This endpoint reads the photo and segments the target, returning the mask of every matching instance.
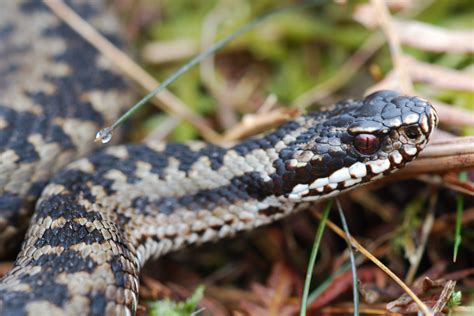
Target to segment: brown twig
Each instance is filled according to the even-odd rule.
[[[465,91],[474,92],[474,77],[470,74],[460,71],[433,64],[422,62],[410,57],[406,56],[405,60],[410,76],[414,81],[427,83],[434,88],[458,90]]]
[[[450,30],[425,23],[417,21],[394,18],[393,21],[394,26],[399,36],[400,42],[409,46],[421,49],[426,51],[441,52],[470,53],[474,52],[474,30]],[[356,10],[353,18],[369,29],[375,29],[379,24],[377,17],[377,13],[371,5],[361,5]]]
[[[353,247],[354,247],[376,265],[398,284],[412,299],[418,306],[420,310],[426,315],[434,315],[430,310],[416,295],[400,278],[387,267],[379,260],[368,251],[355,239],[351,236],[350,241]],[[344,231],[331,221],[327,219],[327,226],[335,233],[342,238],[347,239]],[[315,212],[316,216],[320,219],[322,215],[319,212]]]
[[[390,176],[380,180],[380,182],[389,182],[402,179],[411,178],[425,174],[444,173],[454,170],[464,170],[474,168],[474,137],[457,137],[452,139],[443,141],[438,143],[434,142],[430,144],[421,154],[419,158],[412,162],[396,173]],[[462,190],[464,194],[474,195],[474,191],[466,187]],[[442,179],[439,178],[438,184],[443,184]]]
[[[395,21],[395,26],[399,31],[400,37],[403,43],[426,51],[441,52],[472,53],[474,52],[474,30],[450,30],[416,21],[398,20],[400,21]],[[425,39],[420,42],[419,38]]]
[[[60,0],[44,0],[45,4],[60,18],[86,40],[99,50],[100,52],[110,60],[122,71],[146,91],[150,91],[157,87],[159,83],[123,52],[100,34],[94,28]],[[221,139],[219,134],[209,127],[204,119],[192,111],[180,100],[168,91],[164,90],[159,94],[155,96],[158,106],[165,111],[173,114],[193,124],[200,132],[204,138],[210,141],[217,142]]]
[[[416,82],[424,82],[435,88],[459,90],[464,91],[474,91],[474,79],[472,75],[463,72],[440,66],[419,61],[411,57],[405,56],[404,59],[408,73],[411,79]],[[374,91],[384,89],[393,89],[398,87],[398,80],[392,70],[382,81],[370,88],[370,91]]]
[[[435,219],[432,231],[433,235],[444,234],[450,234],[453,230],[454,224],[456,220],[457,215],[455,211],[452,211]],[[463,226],[470,226],[474,221],[474,207],[467,207],[463,212],[461,221]]]
[[[401,87],[401,91],[408,94],[412,94],[414,90],[411,80],[406,69],[404,61],[404,57],[401,49],[399,36],[394,27],[391,16],[387,7],[383,0],[371,0],[372,5],[377,13],[377,17],[379,20],[380,26],[386,37],[390,50],[394,66],[394,70],[398,77]]]
[[[396,209],[390,203],[386,203],[383,198],[378,196],[365,186],[349,192],[350,197],[351,201],[353,201],[363,206],[367,210],[376,214],[381,218],[384,222],[389,223],[394,220],[394,214],[396,214]]]
[[[266,113],[249,114],[244,117],[235,127],[229,130],[225,133],[223,138],[228,142],[234,141],[253,135],[263,132],[271,128],[279,125],[297,116],[301,112],[296,109],[280,108],[276,109]]]
[[[438,100],[434,100],[427,97],[422,96],[435,106],[435,107],[440,119],[440,122],[448,126],[453,126],[457,127],[464,126],[474,126],[474,112],[447,104]]]
[[[474,154],[474,136],[466,136],[464,137],[456,137],[451,139],[437,140],[433,140],[430,145],[428,145],[421,155],[421,157],[426,158],[440,157],[447,156],[453,156],[467,154]]]
[[[177,61],[193,57],[195,54],[199,53],[199,46],[194,40],[186,38],[180,38],[167,41],[156,41],[148,43],[145,45],[142,51],[142,57],[145,62],[155,64],[165,63]]]
[[[434,211],[438,198],[438,194],[435,187],[431,186],[434,194],[430,194],[428,212],[423,223],[421,230],[420,242],[416,248],[413,255],[409,257],[410,265],[409,269],[406,274],[405,281],[408,284],[412,284],[414,278],[417,271],[427,245],[429,235],[430,235],[434,222],[435,218]]]
[[[229,96],[229,92],[225,82],[223,83],[217,78],[215,66],[215,54],[212,54],[199,64],[200,70],[201,80],[208,90],[218,102],[217,113],[217,118],[222,128],[227,129],[236,124],[238,120],[238,117],[233,105],[236,99]],[[227,18],[227,13],[224,9],[228,9],[224,3],[221,0],[206,16],[202,24],[201,39],[201,50],[204,50],[209,47],[214,43],[218,29],[219,29],[218,25]]]
[[[444,175],[442,180],[446,187],[448,187],[453,190],[456,191],[463,193],[467,195],[474,195],[474,182],[470,180],[462,181],[459,178],[459,174],[455,172],[450,172]]]
[[[161,141],[167,137],[176,127],[181,121],[180,119],[174,116],[169,116],[162,122],[160,122],[159,126],[155,128],[152,132],[147,135],[144,140],[146,142],[156,142]]]
[[[293,103],[293,105],[299,108],[304,108],[327,97],[347,83],[369,59],[383,44],[384,40],[381,34],[372,34],[360,47],[340,68],[331,78],[315,86],[298,97]]]
[[[456,281],[448,280],[450,281],[447,281],[443,288],[443,289],[436,303],[433,307],[433,312],[437,313],[441,313],[441,312],[446,305],[455,289],[456,283]]]
[[[357,72],[374,54],[384,43],[384,39],[381,34],[377,33],[370,36],[359,48],[340,68],[332,77],[307,91],[297,98],[293,103],[293,105],[300,108],[304,108],[327,97],[345,85]],[[430,5],[431,1],[421,1],[414,3],[411,2],[402,4],[400,8],[404,10],[399,13],[399,15],[407,17],[412,17],[417,15]],[[368,5],[362,5],[361,7],[367,6],[372,10],[372,6]],[[355,19],[357,16],[357,10],[356,12]]]

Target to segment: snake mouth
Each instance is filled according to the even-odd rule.
[[[428,116],[429,116],[429,120],[431,129],[430,130],[430,134],[432,133],[437,126],[439,122],[439,116],[435,107],[431,105],[430,110]]]
[[[300,184],[296,185],[288,196],[288,200],[292,202],[305,202],[316,201],[334,196],[351,188],[356,185],[366,184],[374,180],[382,178],[385,175],[395,172],[414,159],[415,159],[421,150],[416,146],[403,146],[398,150],[392,151],[387,158],[372,160],[365,162],[357,162],[348,167],[344,167],[335,171],[327,177],[319,178],[309,184]]]
[[[401,163],[403,159],[401,154],[397,152],[393,157],[375,160],[367,162],[368,163],[357,162],[350,166],[342,168],[334,172],[329,177],[320,178],[309,184],[299,184],[293,188],[293,191],[288,195],[288,199],[293,202],[310,201],[315,201],[333,196],[358,184],[365,183],[382,177],[387,171],[389,172],[394,169],[397,163]]]

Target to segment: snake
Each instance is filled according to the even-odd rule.
[[[12,268],[0,281],[0,314],[6,315],[135,315],[137,307],[140,271],[146,262],[178,249],[221,239],[269,223],[305,208],[311,203],[323,200],[389,175],[416,158],[426,145],[438,122],[436,111],[430,103],[416,96],[406,96],[393,91],[379,91],[360,99],[347,99],[321,110],[302,114],[270,131],[226,146],[198,141],[185,143],[155,142],[94,147],[94,134],[100,127],[107,126],[119,116],[132,98],[128,83],[103,56],[52,13],[41,1],[2,1],[0,16],[0,255],[4,256],[22,244]],[[72,8],[115,43],[121,45],[118,20],[112,11],[99,1],[70,1]]]

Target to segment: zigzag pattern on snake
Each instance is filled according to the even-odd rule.
[[[396,171],[415,158],[424,147],[437,123],[437,116],[433,107],[424,100],[388,91],[377,92],[361,100],[342,101],[325,110],[303,115],[266,134],[226,147],[200,142],[184,144],[154,143],[107,147],[69,164],[76,157],[83,157],[93,149],[91,145],[95,132],[115,119],[129,99],[125,84],[100,55],[38,2],[19,3],[7,0],[0,12],[0,133],[0,228],[1,252],[5,253],[14,246],[34,209],[24,241],[13,268],[0,282],[0,308],[3,315],[130,315],[135,313],[138,297],[139,271],[148,259],[191,245],[219,239],[271,222],[304,207],[307,203],[324,199]],[[117,24],[98,2],[72,2],[74,9],[108,35],[116,34]]]

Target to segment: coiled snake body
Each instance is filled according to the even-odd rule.
[[[0,307],[2,315],[133,315],[137,305],[140,269],[147,260],[185,246],[218,239],[271,222],[296,210],[302,203],[319,200],[394,172],[416,157],[426,144],[437,122],[436,114],[430,103],[415,97],[407,97],[388,91],[375,93],[362,100],[343,100],[327,110],[300,116],[268,134],[247,140],[227,148],[200,142],[186,144],[156,143],[109,147],[74,162],[59,170],[75,157],[84,156],[90,151],[94,133],[115,119],[128,98],[123,81],[94,50],[63,24],[38,1],[21,4],[13,0],[4,2],[0,15],[0,164],[0,233],[2,254],[11,248],[26,225],[33,202],[37,200],[25,239],[13,268],[0,282]],[[95,2],[73,3],[76,10],[109,35],[116,29],[115,21]]]

